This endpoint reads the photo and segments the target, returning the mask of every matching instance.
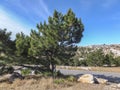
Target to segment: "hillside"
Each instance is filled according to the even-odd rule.
[[[76,57],[80,57],[78,58],[81,59],[85,58],[88,53],[98,50],[98,49],[102,49],[102,51],[103,51],[105,55],[111,53],[115,56],[113,57],[117,57],[120,56],[120,44],[113,44],[109,45],[104,44],[100,45],[96,45],[84,46],[79,46],[77,52],[76,53]]]

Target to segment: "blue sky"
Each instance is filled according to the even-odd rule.
[[[26,34],[29,34],[31,29],[33,29],[35,28],[37,23],[44,22],[42,21],[47,20],[48,16],[51,16],[55,9],[59,11],[59,12],[66,13],[69,8],[72,8],[78,18],[81,18],[83,23],[85,27],[85,30],[83,34],[84,36],[79,44],[81,46],[91,45],[96,44],[120,44],[120,0],[0,0],[0,28],[6,28],[9,30],[7,31],[12,31],[13,33],[12,37],[15,38],[15,34],[22,31],[23,32]]]

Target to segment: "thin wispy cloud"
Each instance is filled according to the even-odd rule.
[[[0,28],[6,28],[10,30],[14,33],[16,33],[20,30],[25,31],[23,32],[28,33],[32,27],[32,29],[36,29],[36,24],[40,22],[47,21],[49,15],[50,17],[55,9],[61,12],[61,13],[65,13],[70,7],[78,17],[82,18],[83,23],[85,27],[84,37],[81,43],[82,43],[82,45],[88,44],[86,42],[89,44],[93,44],[95,40],[96,42],[94,43],[102,43],[100,42],[99,42],[99,38],[101,38],[101,39],[103,43],[107,43],[105,42],[104,41],[104,37],[108,37],[110,38],[106,39],[107,41],[112,40],[111,43],[118,42],[120,42],[119,40],[112,39],[111,36],[112,35],[116,38],[119,37],[120,30],[120,0],[52,0],[54,1],[46,0],[0,0],[0,7],[1,5],[4,9],[3,11],[6,13],[0,12]],[[102,39],[101,36],[99,34],[100,32],[103,36]],[[118,31],[116,33],[114,30]],[[108,36],[108,32],[110,33]],[[113,32],[111,32],[109,31],[113,31]],[[26,28],[29,27],[28,29]],[[114,32],[114,36],[113,33]]]
[[[17,21],[13,20],[13,18],[9,16],[6,12],[1,9],[0,10],[0,28],[2,29],[6,28],[7,30],[12,32],[12,39],[16,39],[15,38],[16,33],[20,32],[24,32],[25,34],[29,34],[29,29],[26,27],[25,27],[19,23]]]
[[[50,13],[48,8],[46,4],[45,4],[43,0],[35,0],[37,1],[33,0],[4,0],[1,5],[1,2],[0,5],[0,28],[6,28],[13,33],[13,38],[15,38],[15,34],[22,31],[23,32],[26,34],[29,34],[31,28],[33,28],[37,25],[35,24],[41,22],[41,20],[46,20],[51,13]],[[25,27],[24,23],[28,24]]]
[[[48,15],[50,15],[51,14],[47,6],[43,1],[44,0],[39,0],[39,4],[41,5],[43,9],[46,13]]]
[[[46,20],[47,19],[49,15],[51,15],[50,11],[49,11],[48,7],[44,1],[42,0],[5,0],[3,4],[2,3],[3,7],[7,8],[5,7],[10,8],[12,9],[10,10],[15,12],[12,12],[19,16],[23,16],[25,20],[26,19],[29,20],[29,21],[37,23],[39,20],[40,22],[40,19]]]
[[[47,6],[44,2],[43,0],[35,0],[37,1],[31,0],[25,0],[27,1],[18,0],[20,1],[19,5],[20,3],[20,9],[24,10],[22,11],[25,12],[26,16],[28,16],[30,19],[35,20],[37,19],[35,18],[39,19],[37,18],[41,18],[45,20],[46,20],[50,14],[49,10]],[[33,17],[32,18],[30,14],[32,14]]]

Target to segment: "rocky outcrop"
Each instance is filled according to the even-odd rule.
[[[108,80],[106,79],[94,77],[92,74],[83,74],[85,75],[80,76],[77,81],[83,83],[87,83],[94,84],[92,83],[103,84],[107,84]]]
[[[89,74],[85,74],[81,76],[80,76],[77,81],[83,83],[94,83],[94,79],[93,75]]]

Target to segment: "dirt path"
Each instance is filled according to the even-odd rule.
[[[109,72],[105,72],[93,71],[77,70],[71,70],[63,69],[59,69],[61,72],[62,73],[65,75],[74,75],[78,77],[79,76],[83,74],[92,74],[97,77],[106,79],[110,82],[115,83],[120,83],[120,73]]]

